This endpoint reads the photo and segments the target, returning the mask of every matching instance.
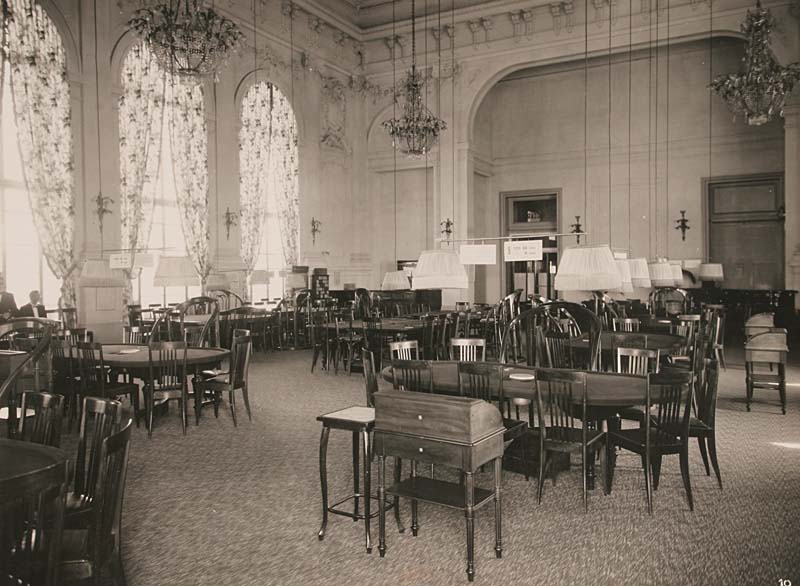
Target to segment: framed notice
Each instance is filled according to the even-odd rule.
[[[543,256],[542,240],[513,240],[504,242],[504,259],[506,262],[523,261],[537,261],[542,260]]]
[[[480,245],[461,245],[459,252],[459,257],[462,264],[467,265],[495,265],[497,251],[495,243],[486,245],[482,244]]]
[[[116,253],[114,254],[110,254],[109,259],[109,265],[111,269],[129,269],[132,265],[132,257],[131,253]]]

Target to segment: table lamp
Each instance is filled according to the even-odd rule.
[[[87,259],[84,263],[80,274],[79,283],[80,287],[110,288],[125,287],[127,283],[123,270],[119,269],[111,269],[108,259]]]
[[[428,250],[421,253],[415,269],[413,271],[412,289],[465,289],[469,287],[467,273],[457,254],[451,250]]]
[[[399,271],[392,271],[386,272],[383,278],[381,289],[385,291],[392,290],[406,290],[411,288],[409,279],[405,271],[401,270]]]

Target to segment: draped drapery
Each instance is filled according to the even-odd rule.
[[[75,307],[75,263],[73,249],[75,191],[74,186],[73,143],[71,126],[70,91],[67,75],[65,51],[57,29],[40,5],[31,0],[7,0],[14,16],[8,21],[7,56],[11,72],[11,85],[23,171],[33,218],[42,251],[53,274],[62,281],[60,306]]]
[[[187,251],[203,283],[210,272],[209,245],[208,203],[207,128],[204,112],[204,98],[202,85],[195,81],[174,76],[168,80],[169,122],[177,200]]]
[[[131,251],[132,263],[137,249],[147,246],[153,219],[155,194],[160,162],[166,76],[158,65],[154,55],[144,43],[133,46],[124,61],[122,71],[123,94],[119,101],[120,153],[120,193],[121,245],[123,249]],[[133,298],[132,283],[132,266],[125,271],[127,280],[123,301],[125,305],[129,304]]]

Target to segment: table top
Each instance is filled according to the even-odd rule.
[[[589,372],[587,378],[587,402],[593,406],[621,408],[646,403],[646,377],[600,372]],[[458,382],[457,361],[432,361],[434,392],[445,394],[455,394],[459,393]],[[508,366],[504,368],[505,378],[503,384],[504,395],[508,398],[522,398],[531,400],[535,399],[535,385],[533,381],[518,381],[507,378],[512,374],[517,373],[532,374],[533,370]],[[392,382],[391,366],[382,368],[381,375],[385,381]],[[423,377],[423,384],[427,383],[427,379]]]
[[[381,329],[383,334],[395,334],[404,333],[406,334],[418,332],[424,327],[424,321],[420,319],[386,318],[382,318],[381,323]],[[362,320],[354,320],[352,323],[352,328],[359,332],[363,331],[364,323]],[[328,323],[327,327],[331,329],[335,328],[335,323]]]
[[[67,453],[57,448],[23,441],[4,439],[0,439],[0,482],[52,467],[62,465],[68,458]]]
[[[600,339],[601,348],[605,352],[615,351],[616,347],[625,347],[625,340],[629,338],[636,340],[640,340],[646,336],[646,346],[648,349],[659,350],[663,353],[667,353],[672,350],[679,348],[685,341],[685,337],[675,334],[636,332],[616,332],[602,331]],[[574,348],[584,348],[588,346],[588,340],[584,338],[573,341]]]
[[[108,366],[122,368],[147,368],[149,364],[149,358],[148,345],[103,344],[103,355],[104,363]],[[216,364],[228,356],[231,351],[221,348],[188,348],[187,353],[187,365],[199,366]]]

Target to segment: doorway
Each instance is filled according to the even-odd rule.
[[[784,198],[782,174],[760,174],[756,175],[716,178],[707,181],[708,254],[709,262],[723,263],[724,285],[725,289],[784,289]]]

